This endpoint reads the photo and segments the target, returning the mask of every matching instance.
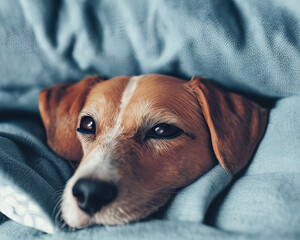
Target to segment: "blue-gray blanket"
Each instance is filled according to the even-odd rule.
[[[300,0],[227,0],[150,0],[109,0],[93,1],[75,0],[71,1],[55,0],[2,0],[0,4],[0,212],[0,239],[259,239],[300,239]],[[120,75],[137,75],[147,73],[163,73],[188,79],[194,75],[203,75],[227,89],[262,98],[279,98],[270,113],[268,126],[264,137],[255,154],[249,167],[238,178],[234,178],[218,165],[191,185],[179,191],[172,201],[154,216],[146,220],[121,226],[102,227],[98,226],[71,232],[60,231],[54,225],[58,199],[65,182],[72,175],[72,170],[67,162],[50,151],[45,142],[45,135],[38,111],[38,95],[40,90],[57,83],[78,81],[87,75],[96,73],[108,78]]]

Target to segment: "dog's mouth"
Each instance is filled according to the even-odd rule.
[[[167,202],[171,194],[167,191],[148,191],[135,184],[130,184],[130,186],[116,186],[111,183],[100,181],[91,180],[86,178],[81,179],[76,182],[71,178],[65,188],[62,200],[61,208],[63,221],[71,228],[77,229],[97,224],[108,225],[119,225],[146,218]]]

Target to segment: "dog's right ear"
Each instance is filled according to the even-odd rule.
[[[84,105],[87,96],[92,86],[102,81],[102,80],[98,75],[85,77],[82,81],[74,84],[59,84],[44,90],[40,93],[39,100],[39,108],[42,120],[46,131],[48,144],[52,150],[62,157],[68,160],[73,160],[77,161],[81,160],[82,154],[82,148],[76,134],[76,127],[79,113]]]

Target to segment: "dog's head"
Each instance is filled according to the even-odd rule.
[[[80,161],[79,166],[65,187],[61,206],[64,220],[70,227],[77,228],[94,224],[120,224],[146,217],[164,204],[175,190],[192,182],[219,162],[227,170],[236,173],[247,165],[265,129],[267,114],[266,110],[244,97],[220,89],[203,78],[197,77],[188,82],[164,75],[151,74],[135,77],[121,76],[103,82],[98,76],[88,77],[75,84],[61,84],[42,91],[40,95],[40,111],[47,134],[48,144],[56,153],[67,159]]]

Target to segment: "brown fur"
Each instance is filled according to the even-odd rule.
[[[81,159],[81,163],[74,176],[88,174],[79,170],[89,163],[98,151],[109,156],[110,166],[117,171],[119,178],[117,182],[119,194],[117,198],[110,204],[106,206],[96,215],[92,223],[117,224],[138,219],[148,215],[166,202],[173,190],[187,185],[209,170],[218,162],[232,173],[236,173],[246,166],[263,134],[266,124],[267,112],[245,97],[222,90],[204,79],[198,77],[188,82],[164,75],[150,74],[142,77],[124,110],[120,123],[122,129],[111,142],[106,142],[112,133],[116,118],[120,112],[121,97],[131,77],[123,76],[100,82],[97,77],[89,77],[78,83],[70,86],[61,85],[42,91],[40,98],[40,110],[47,134],[49,146],[56,152],[63,157],[70,160],[77,160]],[[184,130],[183,134],[173,139],[145,139],[146,132],[159,122],[166,122],[177,126]],[[79,127],[80,117],[87,115],[93,116],[97,126],[95,135],[76,134],[76,126]],[[94,177],[101,179],[109,178],[107,173],[100,172],[102,166],[98,166],[90,174]],[[66,219],[71,226],[78,227],[78,223],[73,223],[70,219]]]
[[[78,119],[78,115],[83,106],[87,95],[92,86],[101,81],[100,76],[90,76],[75,84],[59,84],[44,90],[40,93],[39,102],[39,107],[41,115],[46,131],[48,145],[59,155],[68,160],[81,160],[82,154],[81,145],[76,135],[76,127]]]

